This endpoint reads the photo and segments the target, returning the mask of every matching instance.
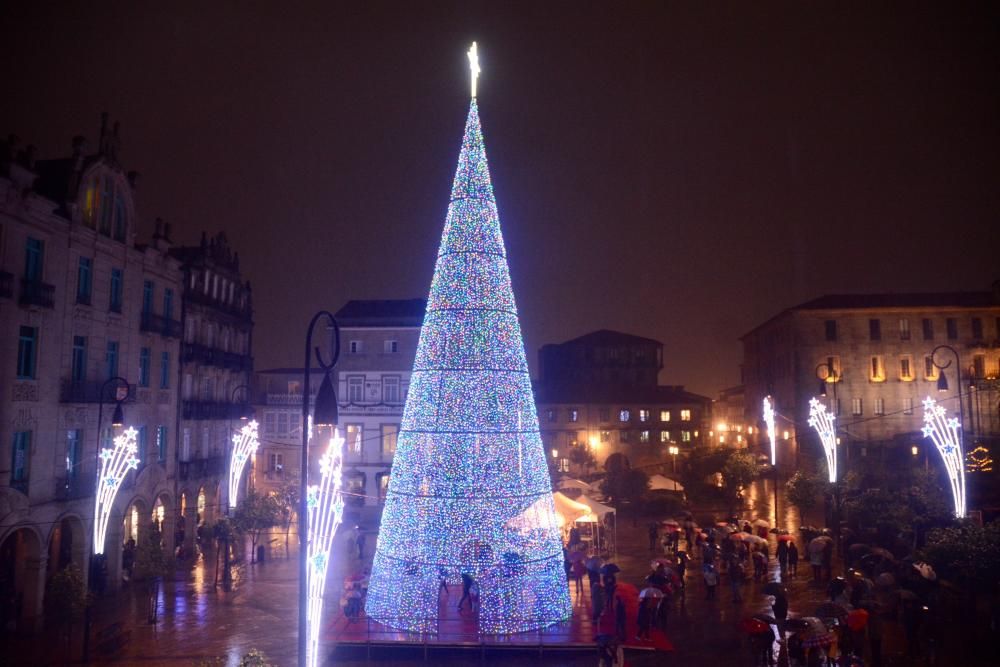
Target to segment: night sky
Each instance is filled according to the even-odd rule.
[[[148,240],[156,216],[173,223],[175,242],[196,244],[202,230],[227,232],[254,287],[256,367],[301,364],[303,330],[313,312],[355,299],[426,297],[468,106],[467,47],[477,39],[482,67],[478,100],[529,360],[534,365],[538,347],[606,327],[664,341],[663,381],[710,395],[739,381],[740,335],[794,303],[832,292],[985,290],[999,276],[1000,150],[1000,24],[996,5],[827,3],[484,2],[366,3],[8,3],[0,13],[1,129],[39,147],[39,158],[68,157],[72,135],[84,134],[96,150],[100,111],[121,122],[123,166],[142,172],[137,196],[141,240]]]

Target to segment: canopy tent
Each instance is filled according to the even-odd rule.
[[[616,513],[615,508],[603,504],[586,496],[581,496],[576,502],[586,505],[589,511],[596,515],[602,520],[607,513]]]
[[[591,510],[589,506],[580,502],[576,501],[557,491],[552,494],[555,508],[556,514],[562,517],[564,523],[574,522],[583,516],[590,514]]]
[[[649,477],[650,490],[663,490],[680,492],[684,492],[684,487],[678,482],[661,474],[656,474]]]
[[[558,481],[557,487],[561,490],[576,489],[581,490],[585,492],[594,490],[591,485],[581,480],[565,477]]]
[[[581,496],[577,502],[586,505],[589,509],[589,514],[576,520],[578,522],[583,522],[592,524],[595,538],[599,538],[601,529],[605,519],[608,514],[616,514],[615,508],[603,504],[586,496]],[[616,538],[617,520],[614,524],[614,551],[616,551]]]

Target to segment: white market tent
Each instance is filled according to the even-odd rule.
[[[569,523],[577,521],[581,517],[585,516],[591,513],[591,508],[587,505],[576,501],[557,491],[552,494],[556,514],[561,517],[564,523]]]
[[[684,487],[677,481],[660,474],[656,474],[649,477],[650,490],[663,490],[680,492],[684,492]]]
[[[585,492],[594,490],[591,485],[581,480],[569,478],[562,478],[558,483],[558,488],[562,490],[571,489],[578,489]]]
[[[581,496],[578,502],[587,506],[590,510],[590,514],[577,520],[579,522],[593,523],[594,529],[598,536],[605,518],[609,514],[616,514],[615,508],[603,504],[586,496]],[[615,537],[616,539],[617,520],[614,524]]]

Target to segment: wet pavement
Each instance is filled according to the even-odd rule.
[[[214,664],[236,665],[240,656],[255,648],[261,651],[276,665],[294,665],[296,660],[297,596],[297,558],[285,558],[283,535],[264,563],[236,565],[232,592],[213,587],[214,563],[211,552],[162,587],[158,596],[158,621],[147,623],[148,595],[145,585],[126,586],[120,594],[100,600],[94,625],[97,632],[118,622],[127,640],[116,654],[101,654],[93,647],[91,664],[183,665]],[[750,648],[738,627],[741,619],[757,613],[770,613],[770,599],[761,592],[765,582],[781,577],[773,558],[765,581],[747,583],[742,592],[743,602],[734,603],[724,577],[714,600],[706,600],[698,559],[688,565],[685,594],[676,596],[666,635],[677,650],[671,653],[629,652],[628,661],[634,667],[670,664],[751,664]],[[334,656],[327,664],[358,665],[539,665],[575,667],[595,664],[595,652],[538,652],[429,651],[426,664],[423,649],[393,649],[341,648],[336,650],[326,641],[323,654]],[[653,554],[648,550],[647,520],[622,520],[617,528],[619,580],[641,586]],[[10,640],[4,656],[16,656],[11,664],[56,665],[80,663],[80,629],[69,651],[50,632],[34,640]],[[351,531],[345,529],[336,537],[327,594],[325,625],[341,614],[340,584],[345,576],[360,569],[371,557],[376,538],[370,534],[366,562],[359,561],[351,543]],[[810,615],[825,598],[825,585],[813,585],[801,567],[798,577],[788,580],[790,615]],[[744,519],[773,517],[773,498],[760,483],[749,490]],[[780,507],[784,525],[796,529],[802,523],[793,508]],[[725,514],[694,510],[695,516],[703,525]],[[887,656],[894,650],[890,643],[886,648]],[[770,537],[772,555],[775,536]]]

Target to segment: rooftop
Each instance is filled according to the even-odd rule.
[[[534,386],[536,402],[543,404],[606,404],[610,405],[671,404],[687,404],[710,403],[710,398],[687,391],[681,386],[663,385],[659,386],[605,385],[588,385],[575,383],[552,385],[539,383]]]
[[[592,332],[556,345],[584,344],[587,345],[603,345],[607,346],[614,345],[650,344],[662,346],[661,342],[656,340],[634,335],[605,329]]]
[[[397,300],[350,300],[334,314],[340,327],[418,327],[422,325],[426,307],[426,299],[401,299]]]

